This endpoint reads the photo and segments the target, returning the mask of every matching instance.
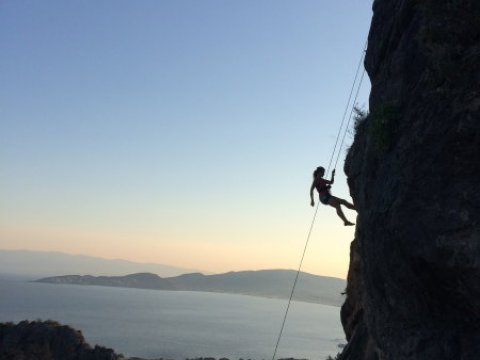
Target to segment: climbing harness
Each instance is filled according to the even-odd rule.
[[[319,194],[320,193],[324,192],[328,192],[331,188],[331,185],[324,185],[324,186],[318,189]]]
[[[354,109],[359,93],[365,73],[365,69],[363,69],[360,79],[357,83],[357,81],[361,66],[364,59],[367,46],[367,42],[365,42],[361,57],[358,65],[354,80],[343,115],[341,123],[327,169],[326,174],[328,174],[332,164],[332,160],[333,160],[346,118],[346,115],[351,105],[349,119],[343,131],[343,135],[336,159],[333,169],[335,169],[340,156]],[[308,245],[314,225],[320,202],[317,203],[306,239],[306,241],[294,281],[290,295],[276,343],[272,358],[274,360],[276,356],[287,318],[290,307],[304,259]],[[356,84],[357,84],[357,89],[353,103],[351,104],[351,100]]]

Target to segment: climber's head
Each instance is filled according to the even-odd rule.
[[[315,178],[318,177],[323,177],[325,173],[325,169],[322,167],[317,167],[313,174],[314,179]]]

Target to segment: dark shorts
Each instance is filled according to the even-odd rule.
[[[331,195],[328,193],[324,194],[321,194],[320,197],[320,202],[325,205],[328,205],[329,203],[329,199],[330,201]]]

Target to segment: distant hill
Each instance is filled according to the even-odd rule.
[[[75,255],[58,252],[47,252],[23,250],[0,250],[0,273],[23,275],[29,276],[34,278],[64,274],[79,274],[102,275],[111,276],[142,272],[148,272],[157,274],[164,277],[173,276],[198,271],[198,269],[189,269],[154,263],[140,263],[118,259],[107,259],[96,257],[81,255]]]
[[[126,360],[123,356],[116,354],[113,350],[97,345],[93,347],[88,344],[80,331],[53,321],[22,321],[17,324],[9,323],[0,323],[0,359],[58,359],[71,360],[75,359],[90,360]]]
[[[231,272],[213,275],[204,275],[200,273],[185,274],[180,276],[163,278],[151,273],[140,273],[123,276],[89,276],[72,275],[51,277],[38,280],[36,282],[59,284],[94,285],[177,291],[197,291],[241,294],[274,298],[289,298],[296,272],[292,270],[263,270],[259,271],[251,271]],[[294,300],[337,306],[340,306],[343,301],[342,293],[346,286],[345,280],[337,278],[319,276],[301,272],[299,277],[294,296]]]

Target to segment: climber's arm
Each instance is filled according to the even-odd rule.
[[[332,172],[331,180],[329,182],[327,181],[329,184],[333,184],[334,182],[335,170],[335,168]]]
[[[310,191],[311,206],[315,206],[314,197],[315,181],[313,181],[311,186]]]

